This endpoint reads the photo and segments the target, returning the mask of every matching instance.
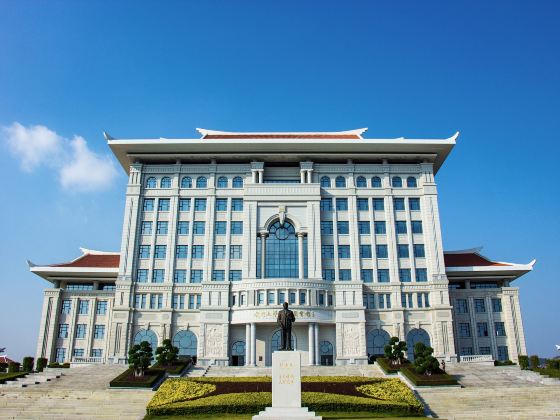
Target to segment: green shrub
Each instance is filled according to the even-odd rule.
[[[0,362],[0,373],[2,372],[6,372],[8,368],[8,363],[2,362]]]
[[[22,365],[24,373],[25,372],[29,372],[33,371],[34,359],[33,357],[25,357],[24,356]]]
[[[15,372],[11,373],[0,373],[0,384],[3,384],[10,380],[14,380],[18,378],[24,377],[28,374],[25,372]]]
[[[411,366],[403,366],[400,371],[404,375],[416,386],[433,386],[454,385],[458,384],[457,380],[452,376],[445,373],[439,369],[431,375],[427,375],[419,374],[416,369]]]
[[[560,369],[560,359],[547,359],[546,362],[546,368],[549,369]]]
[[[162,346],[156,348],[156,359],[159,364],[166,367],[170,366],[177,360],[179,351],[178,347],[172,345],[171,339],[166,339],[162,341]]]
[[[530,364],[532,369],[535,369],[539,367],[539,359],[538,355],[534,355],[530,356]]]
[[[110,387],[114,388],[123,387],[129,388],[133,387],[144,388],[152,388],[162,379],[165,374],[165,369],[155,368],[146,369],[143,376],[136,376],[133,368],[129,368],[110,382]]]
[[[430,375],[434,372],[439,369],[439,362],[436,358],[432,356],[433,352],[433,348],[430,347],[421,342],[417,342],[414,346],[414,364],[416,372],[420,374]]]
[[[149,342],[144,341],[139,344],[132,346],[128,353],[128,361],[130,368],[132,368],[135,376],[143,376],[146,369],[150,366],[153,356],[153,351]]]
[[[391,365],[400,364],[404,358],[404,353],[407,349],[406,343],[402,341],[399,341],[398,337],[392,337],[389,342],[384,348],[385,358],[389,360]]]
[[[389,379],[378,383],[362,385],[357,387],[357,391],[362,393],[368,396],[382,400],[391,401],[395,401],[405,403],[414,408],[422,410],[423,406],[416,398],[411,390],[399,379]]]
[[[522,355],[518,356],[518,361],[521,369],[525,370],[529,368],[529,359],[527,355]]]
[[[186,358],[179,358],[170,364],[166,366],[163,365],[158,362],[151,367],[156,368],[162,368],[166,370],[168,374],[173,375],[180,375],[187,367],[191,365],[192,361],[191,356]]]
[[[18,362],[10,362],[8,365],[8,373],[15,373],[20,372],[20,363]]]
[[[50,364],[49,363],[47,367],[50,368],[70,368],[70,363],[68,362],[62,363],[54,362]]]
[[[560,370],[558,369],[554,369],[546,368],[544,369],[539,368],[535,369],[535,371],[542,375],[543,375],[555,378],[560,378]]]
[[[46,358],[38,358],[36,362],[36,369],[38,372],[42,372],[47,365],[48,361]]]
[[[154,396],[148,404],[147,409],[159,407],[172,403],[198,398],[216,391],[216,386],[212,384],[198,382],[180,379],[178,378],[172,378],[166,380],[159,388]]]
[[[516,365],[511,360],[507,360],[503,361],[495,360],[494,362],[494,366],[507,366]]]

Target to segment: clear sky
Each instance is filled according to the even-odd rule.
[[[43,265],[77,258],[80,246],[105,250],[119,250],[126,178],[112,157],[101,134],[104,129],[116,137],[198,137],[195,127],[223,130],[266,131],[325,131],[369,127],[366,137],[446,138],[460,130],[459,142],[438,174],[444,247],[449,250],[484,245],[484,253],[493,259],[525,263],[537,258],[535,270],[518,281],[529,354],[552,355],[560,342],[559,315],[559,190],[558,186],[560,69],[560,2],[468,1],[294,1],[167,1],[0,1],[0,177],[3,181],[0,211],[0,345],[14,358],[35,354],[45,280],[28,273],[26,258]]]

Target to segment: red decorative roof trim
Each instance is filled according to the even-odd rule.
[[[476,253],[444,253],[444,259],[446,267],[459,267],[482,266],[509,266],[510,264],[495,262],[491,261],[480,255]]]
[[[86,254],[71,262],[49,265],[52,267],[77,267],[100,268],[118,268],[120,261],[120,255],[116,254]]]
[[[207,139],[360,139],[360,136],[352,134],[256,134],[252,135],[246,134],[226,134],[222,135],[206,135],[202,138]]]

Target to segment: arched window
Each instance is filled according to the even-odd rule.
[[[332,343],[328,341],[321,341],[319,345],[320,355],[320,364],[324,366],[331,365],[335,364],[334,363],[333,356],[334,358],[334,352]]]
[[[416,178],[411,176],[407,178],[407,187],[412,188],[416,188],[417,186],[417,182]]]
[[[345,188],[346,186],[346,180],[344,177],[340,176],[337,176],[335,182],[335,186],[338,188]]]
[[[245,365],[245,359],[246,345],[244,341],[237,341],[232,344],[231,351],[231,364],[234,366],[241,366]]]
[[[164,177],[161,179],[160,186],[162,188],[171,188],[171,178],[169,177]]]
[[[295,229],[293,225],[287,221],[282,226],[278,220],[270,226],[268,238],[266,238],[266,249],[265,268],[266,278],[298,278],[298,239],[296,238]]]
[[[238,177],[234,177],[233,180],[232,187],[235,188],[243,188],[243,181],[242,177],[236,176]]]
[[[207,188],[207,181],[206,177],[201,176],[197,178],[196,183],[196,188]]]
[[[172,342],[173,346],[178,347],[179,351],[179,355],[184,356],[197,357],[197,338],[195,334],[191,331],[187,330],[179,330],[175,335]]]
[[[192,188],[192,181],[191,177],[185,176],[187,177],[183,177],[181,181],[181,188]]]
[[[392,187],[395,188],[402,188],[402,181],[401,177],[396,176],[392,178]]]
[[[384,355],[384,347],[388,344],[390,340],[390,336],[385,330],[379,329],[374,329],[369,331],[366,338],[367,346],[367,352],[369,356],[378,355]]]
[[[227,177],[221,176],[223,177],[219,177],[217,183],[217,188],[227,188],[228,184],[228,180]]]
[[[382,184],[381,182],[381,178],[377,176],[375,176],[371,178],[372,188],[381,188]]]
[[[149,177],[146,181],[146,188],[156,188],[157,186],[157,181],[155,177]]]
[[[272,334],[271,343],[271,348],[272,352],[277,351],[280,349],[281,345],[281,330],[277,330]],[[291,336],[292,346],[295,351],[297,349],[296,338],[292,332]]]
[[[152,348],[154,355],[158,344],[158,340],[157,336],[154,331],[150,330],[146,330],[142,329],[137,332],[134,338],[134,345],[139,344],[144,341],[148,342]]]
[[[322,178],[321,176],[320,183],[321,187],[326,188],[330,188],[331,186],[331,181],[329,177],[327,176],[323,176]]]
[[[407,356],[408,360],[413,361],[414,359],[414,345],[419,342],[423,342],[426,346],[430,346],[430,339],[429,334],[422,328],[418,329],[416,328],[409,331],[406,338],[407,350]]]
[[[365,188],[367,187],[367,183],[365,177],[361,176],[359,176],[356,181],[356,186],[360,188]]]

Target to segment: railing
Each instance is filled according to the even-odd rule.
[[[72,357],[72,359],[71,363],[80,364],[91,364],[102,363],[103,361],[101,357]]]
[[[491,354],[489,355],[470,355],[460,356],[460,362],[472,363],[483,362],[493,362],[493,358]]]

